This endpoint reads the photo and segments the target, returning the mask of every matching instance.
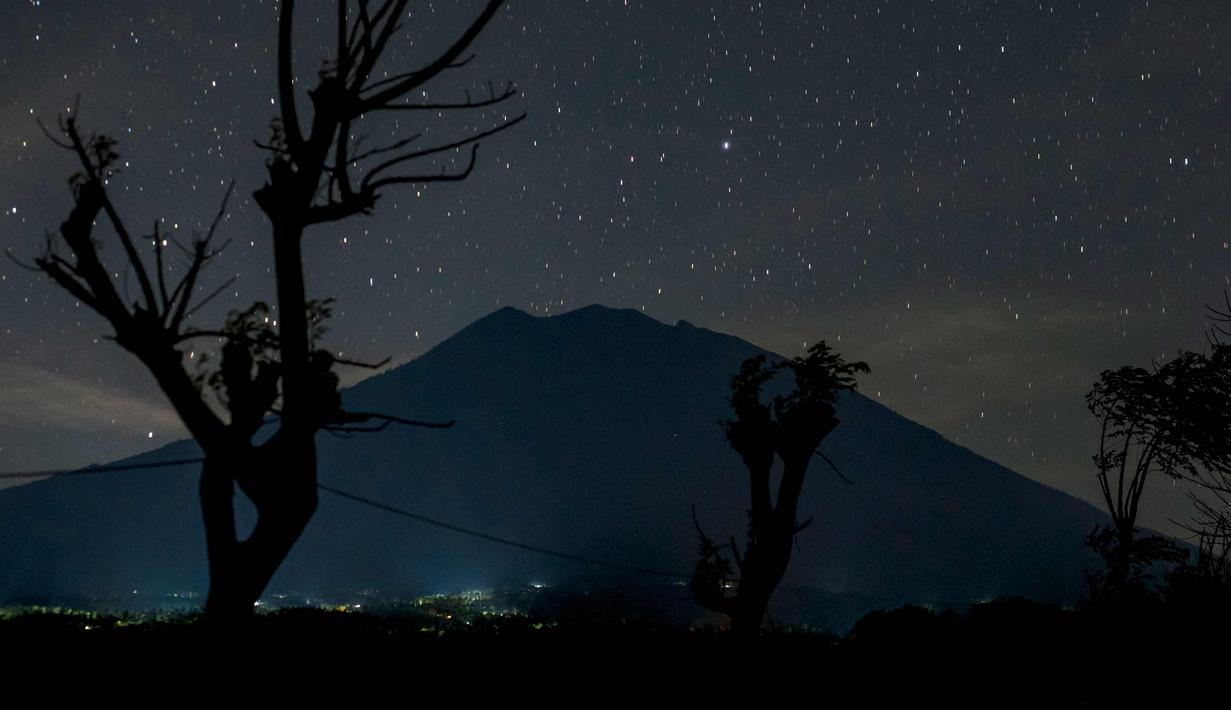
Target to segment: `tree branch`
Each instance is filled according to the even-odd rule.
[[[287,143],[292,153],[297,153],[303,143],[303,136],[299,125],[294,92],[293,57],[293,49],[292,45],[293,31],[294,0],[282,0],[278,29],[278,60],[277,75],[279,98],[281,106],[283,129]]]
[[[160,222],[156,220],[154,224],[153,243],[159,294],[161,301],[160,314],[160,320],[164,320],[170,309],[170,303],[166,283],[163,255],[163,241],[160,234]]]
[[[40,118],[36,118],[35,121],[37,125],[50,142],[59,147],[69,150],[74,150],[74,145],[56,138],[47,128]]]
[[[391,36],[398,26],[397,19],[405,10],[408,0],[387,0],[361,33],[360,42],[364,49],[361,61],[357,58],[355,77],[347,90],[348,97],[356,99],[351,107],[352,115],[357,116],[365,112],[361,110],[354,110],[362,104],[357,99]],[[385,12],[384,24],[376,31]]]
[[[368,363],[360,361],[346,359],[335,356],[334,361],[337,364],[363,368],[368,369],[378,369],[385,366],[392,360],[389,356],[376,363]]]
[[[440,173],[429,175],[416,175],[394,176],[381,179],[364,186],[365,191],[373,192],[385,186],[402,184],[460,181],[465,180],[472,172],[477,160],[477,151],[479,144],[475,143],[472,148],[467,166],[459,173],[447,173],[443,167]]]
[[[213,300],[238,280],[238,276],[234,276],[229,278],[214,290],[185,312],[182,320],[186,320]]]
[[[97,157],[100,164],[95,166],[84,145],[77,130],[75,117],[69,117],[64,122],[65,131],[89,181],[97,186],[100,203],[104,212],[115,230],[130,264],[136,273],[148,311],[155,313],[159,311],[150,279],[133,241],[126,227],[106,193],[103,181],[104,176],[98,171],[106,169],[107,165],[100,151]],[[92,144],[97,145],[92,138]]]
[[[357,102],[354,108],[355,115],[363,114],[400,97],[427,82],[454,63],[463,52],[469,47],[492,18],[504,0],[490,0],[475,20],[460,37],[457,41],[429,65],[410,73],[403,79],[367,98]],[[383,41],[375,48],[375,54],[379,54],[383,47]],[[382,37],[386,42],[388,37]]]
[[[171,333],[178,333],[185,320],[198,310],[202,303],[195,307],[189,308],[199,275],[206,262],[221,253],[229,243],[229,240],[216,250],[210,251],[209,246],[215,235],[218,226],[225,215],[227,206],[235,184],[232,179],[225,193],[218,212],[204,237],[193,242],[190,265],[185,275],[176,286],[171,294],[170,301],[175,306],[173,310],[169,307],[162,317],[164,323],[171,316],[167,326]],[[207,297],[206,302],[214,297],[232,283],[235,279],[230,279]]]
[[[365,92],[374,90],[380,87],[395,83],[413,75],[415,72],[411,71],[394,75],[364,86],[361,91]],[[472,53],[463,59],[454,62],[448,65],[446,69],[462,68],[468,64],[475,58],[476,54]]]
[[[365,191],[360,193],[353,193],[349,196],[337,201],[332,201],[322,205],[314,205],[308,208],[303,219],[305,225],[311,225],[341,220],[356,214],[366,214],[371,210],[375,203],[376,196]]]
[[[405,426],[425,428],[451,428],[456,423],[454,419],[446,422],[436,422],[408,419],[386,414],[367,412],[348,412],[342,411],[339,424],[360,423],[373,420],[396,423]]]
[[[525,119],[524,113],[495,127],[466,138],[446,144],[409,153],[390,159],[378,165],[368,172],[361,184],[362,190],[371,191],[385,184],[394,184],[389,181],[376,179],[379,174],[399,164],[473,144],[485,138],[508,129]],[[397,179],[396,182],[408,182],[413,180]]]
[[[5,256],[17,266],[23,270],[38,273],[42,273],[43,270],[35,263],[27,263],[20,260],[15,254],[11,248],[5,248]]]
[[[87,287],[68,274],[63,267],[62,260],[54,256],[49,259],[35,259],[40,271],[44,272],[49,276],[59,285],[80,301],[98,313],[103,314],[102,307],[99,302]]]
[[[466,100],[462,102],[448,103],[402,104],[387,104],[375,107],[371,110],[376,111],[448,110],[459,109],[469,109],[487,107],[500,103],[516,95],[517,91],[512,82],[508,82],[504,90],[498,96],[489,86],[490,98],[475,101],[469,98],[469,92],[466,92]]]
[[[353,164],[375,155],[391,152],[399,149],[422,137],[422,133],[416,133],[404,139],[383,147],[369,150],[349,158],[349,163]]]

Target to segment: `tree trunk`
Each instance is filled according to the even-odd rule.
[[[1112,592],[1119,596],[1123,596],[1129,591],[1132,561],[1132,549],[1134,537],[1134,532],[1132,526],[1118,525],[1117,530],[1117,544],[1112,557],[1109,572]]]
[[[745,638],[755,638],[759,633],[767,612],[769,601],[785,573],[791,554],[795,528],[793,520],[795,504],[787,504],[791,518],[784,518],[780,500],[780,508],[770,513],[766,519],[753,520],[753,528],[758,531],[756,539],[748,545],[741,569],[740,582],[731,613],[731,631],[734,635]]]
[[[200,497],[205,525],[210,581],[205,613],[213,621],[232,623],[250,617],[255,605],[315,511],[317,503],[314,442],[297,442],[277,436],[262,447],[248,447],[237,454],[207,456],[200,480]],[[237,483],[257,508],[257,523],[246,540],[238,540],[234,509],[235,488]]]
[[[730,631],[736,637],[750,639],[758,637],[767,612],[769,600],[774,590],[768,580],[763,578],[762,573],[754,569],[751,575],[747,574],[747,564],[745,574],[741,578],[738,592],[730,615],[731,623]]]
[[[256,193],[257,200],[272,222],[278,306],[278,329],[281,376],[281,421],[276,435],[256,448],[247,441],[207,453],[200,483],[200,495],[206,530],[211,588],[206,603],[206,617],[224,622],[244,619],[252,615],[254,606],[317,509],[315,435],[318,424],[308,368],[309,353],[306,302],[300,243],[303,235],[301,212],[312,201],[314,181],[302,180],[285,165],[271,170],[271,183]],[[235,525],[234,500],[236,484],[257,509],[257,522],[249,538],[239,541]]]

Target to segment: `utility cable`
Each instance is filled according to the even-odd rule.
[[[452,524],[409,511],[318,482],[317,488],[337,496],[365,505],[430,525],[491,542],[544,555],[597,566],[655,576],[682,579],[687,579],[691,576],[674,572],[601,560],[529,544]],[[63,475],[81,475],[178,466],[205,462],[203,457],[176,459],[163,462],[122,464],[98,466],[69,470],[52,470],[0,473],[0,480],[29,479]]]

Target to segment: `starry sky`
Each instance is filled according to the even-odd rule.
[[[484,113],[394,117],[364,127],[374,144],[417,131],[443,143],[525,110],[527,121],[485,142],[470,180],[387,191],[373,216],[312,228],[304,244],[309,295],[338,298],[329,345],[351,357],[407,361],[498,306],[551,315],[593,303],[633,308],[671,324],[680,318],[791,355],[820,337],[873,368],[860,389],[905,415],[1027,476],[1098,502],[1093,466],[1098,434],[1083,398],[1100,371],[1204,346],[1205,303],[1220,303],[1230,272],[1228,58],[1231,12],[1222,0],[673,2],[640,0],[512,0],[475,45],[476,60],[429,85],[428,99],[447,100],[513,79],[521,96]],[[81,124],[119,138],[124,170],[110,190],[133,230],[148,233],[156,220],[185,239],[207,227],[231,178],[238,190],[220,230],[233,241],[208,278],[239,278],[196,322],[216,325],[228,310],[273,297],[268,226],[250,195],[264,180],[262,141],[277,110],[274,74],[276,3],[272,0],[116,1],[8,0],[0,36],[0,245],[31,257],[68,212],[72,156],[51,145],[37,128],[80,100]],[[107,339],[106,323],[41,277],[0,260],[0,469],[52,468],[106,460],[179,438],[184,432],[141,365]],[[418,2],[379,71],[397,74],[440,51],[479,4]],[[330,49],[332,3],[303,0],[298,20],[300,88],[305,90]],[[1186,513],[1179,490],[1158,481],[1143,505],[1143,522],[1160,527]]]

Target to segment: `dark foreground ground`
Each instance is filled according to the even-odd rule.
[[[299,691],[350,678],[378,686],[411,678],[415,687],[438,687],[457,693],[509,693],[522,699],[545,683],[558,689],[582,682],[592,695],[669,688],[676,697],[751,698],[803,693],[813,698],[927,698],[958,706],[1007,707],[1103,707],[1129,699],[1135,707],[1155,698],[1171,702],[1227,693],[1226,672],[1204,670],[1209,664],[1226,668],[1230,605],[1147,603],[1091,606],[1076,610],[1011,598],[977,605],[962,613],[911,607],[869,614],[843,636],[800,628],[768,628],[753,642],[737,640],[715,625],[672,626],[650,618],[626,619],[574,610],[555,618],[516,612],[497,613],[475,600],[440,598],[378,609],[292,607],[258,612],[243,628],[219,628],[194,612],[112,614],[40,607],[9,608],[0,613],[0,647],[9,658],[46,669],[45,659],[54,659],[56,668],[102,668],[116,662],[127,676],[145,671],[145,678],[168,678],[166,668],[188,669],[224,667],[220,680],[258,668],[292,667]]]

